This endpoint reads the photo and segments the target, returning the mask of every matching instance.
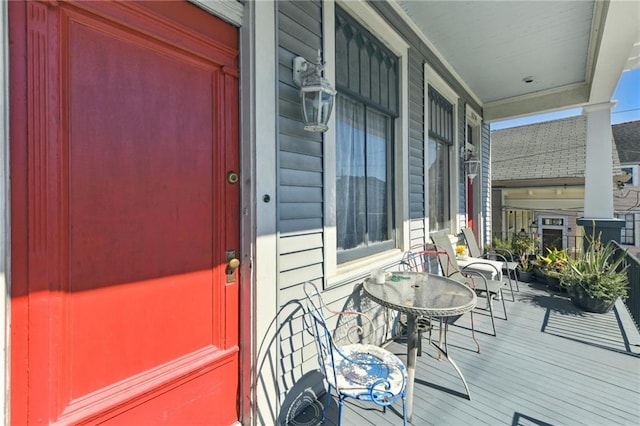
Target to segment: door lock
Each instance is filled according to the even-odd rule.
[[[226,253],[226,260],[227,264],[225,272],[226,274],[226,282],[231,283],[236,281],[236,270],[240,265],[240,260],[236,258],[236,254],[234,250],[227,250]]]

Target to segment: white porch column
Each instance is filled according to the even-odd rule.
[[[585,219],[608,219],[613,218],[614,211],[613,206],[612,161],[612,147],[611,112],[614,103],[608,102],[584,107],[583,112],[586,116],[587,120],[585,187],[584,214]]]
[[[615,103],[605,102],[584,107],[583,111],[587,119],[585,185],[584,217],[578,219],[577,223],[585,228],[585,235],[601,236],[602,242],[606,242],[610,240],[620,241],[620,228],[624,225],[624,221],[614,218],[613,193],[612,139],[611,122],[611,109]]]
[[[244,107],[242,119],[243,126],[243,156],[246,161],[245,180],[250,197],[243,200],[251,213],[250,228],[251,237],[244,242],[251,248],[252,260],[243,263],[245,276],[253,276],[252,287],[252,299],[242,301],[250,304],[250,310],[244,310],[241,325],[245,332],[251,331],[253,340],[252,363],[250,370],[252,395],[243,394],[243,404],[253,409],[251,419],[242,418],[244,425],[276,424],[279,412],[280,396],[278,392],[277,365],[278,353],[275,345],[278,309],[277,230],[276,206],[277,170],[277,80],[278,54],[276,37],[277,7],[275,0],[245,1],[245,19],[243,25],[242,49],[243,59],[242,103]]]

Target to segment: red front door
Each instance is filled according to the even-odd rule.
[[[11,423],[228,424],[238,419],[238,277],[226,269],[228,256],[239,256],[238,189],[225,176],[238,168],[238,30],[186,2],[48,2],[9,2],[11,88],[12,266]]]

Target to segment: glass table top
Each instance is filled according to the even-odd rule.
[[[477,300],[475,292],[470,288],[463,284],[445,277],[421,272],[387,272],[385,276],[385,283],[379,284],[370,278],[364,281],[363,287],[366,294],[372,299],[383,306],[399,311],[417,315],[434,316],[434,317],[459,315],[472,309],[476,304]]]

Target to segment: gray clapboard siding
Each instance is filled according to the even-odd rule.
[[[482,175],[482,185],[481,194],[483,194],[481,202],[482,216],[484,219],[484,242],[491,242],[492,240],[493,229],[492,224],[493,220],[492,203],[492,194],[493,194],[490,177],[491,171],[491,155],[490,132],[490,124],[483,123],[481,130],[481,155],[482,167],[485,172]],[[501,196],[497,199],[501,202]],[[495,213],[500,214],[500,210]]]
[[[412,200],[411,199],[410,208],[411,208],[417,211],[417,210],[421,209],[423,205],[423,201],[421,200],[416,200],[415,202]],[[420,220],[424,221],[423,215],[416,215],[416,217]],[[412,234],[412,238],[417,237],[419,236],[413,236]],[[413,216],[411,219],[415,219]]]
[[[278,363],[280,373],[278,379],[278,385],[280,392],[281,398],[285,397],[288,390],[294,386],[302,375],[306,372],[311,371],[317,368],[317,363],[315,355],[315,344],[311,335],[305,331],[285,338],[281,338],[280,343],[280,357]],[[294,322],[302,323],[301,319]]]
[[[462,227],[466,226],[466,214],[467,180],[465,172],[465,165],[459,156],[459,151],[456,149],[452,149],[452,155],[458,158],[458,173],[459,179],[457,183],[458,189],[458,209],[456,217],[459,217],[459,222],[458,226]],[[454,131],[457,131],[457,137],[458,147],[463,146],[465,142],[466,128],[466,120],[465,105],[462,99],[458,99],[456,116],[457,122],[457,129],[454,124]]]
[[[282,185],[290,185],[311,186],[322,187],[322,173],[314,171],[294,170],[286,169],[280,171],[280,177]]]
[[[298,235],[280,238],[280,253],[282,254],[293,253],[299,251],[306,250],[310,248],[319,248],[323,247],[322,233],[314,233],[316,234]]]
[[[307,250],[301,252],[297,252],[281,255],[280,266],[282,272],[300,268],[312,263],[322,263],[323,259],[323,253],[321,248],[317,249]]]
[[[322,150],[323,146],[321,141],[312,139],[308,139],[304,140],[304,143],[300,143],[300,138],[293,137],[289,135],[284,135],[284,134],[280,136],[280,150],[287,152],[294,152],[308,155],[313,156],[322,157]]]
[[[282,186],[280,193],[280,201],[284,203],[291,202],[315,202],[319,203],[322,202],[322,188],[311,188],[309,187],[305,188],[289,186]]]
[[[410,223],[410,228],[412,231],[415,230],[420,230],[424,228],[424,220],[420,219],[421,220],[411,220]]]
[[[410,233],[412,237],[410,240],[410,246],[412,247],[421,244],[425,244],[426,240],[425,234],[426,236],[428,233],[425,229],[425,224],[424,219],[419,219],[417,220],[411,220],[410,225]]]
[[[409,140],[411,145],[411,141],[422,141],[423,144],[425,140],[424,130],[418,127],[416,127],[416,123],[410,121],[409,124],[410,125],[409,130]]]
[[[298,39],[284,31],[280,31],[278,35],[280,40],[281,46],[286,46],[286,49],[296,53],[296,56],[301,56],[310,61],[315,61],[320,43],[320,39],[315,40],[309,39],[304,42]]]
[[[322,135],[304,131],[301,110],[299,90],[292,82],[292,62],[294,57],[301,56],[311,61],[316,60],[318,50],[322,45],[322,6],[320,1],[277,1],[278,70],[278,190],[277,199],[278,207],[279,299],[285,301],[303,298],[301,283],[308,280],[313,281],[322,288],[324,254],[323,249],[323,152]]]
[[[281,300],[285,301],[299,301],[303,304],[305,304],[305,295],[303,285],[302,286],[303,281],[301,281],[296,285],[292,286],[279,290],[282,297]],[[319,280],[306,280],[315,284],[319,289],[323,283]]]
[[[295,85],[293,81],[293,70],[292,63],[288,64],[278,63],[278,72],[280,77],[279,96],[280,99],[287,99],[293,101],[299,101],[300,98],[299,93],[299,89]],[[298,55],[291,55],[292,57],[291,61]]]
[[[301,109],[300,108],[299,100],[293,101],[287,99],[281,96],[278,104],[279,112],[281,117],[285,117],[295,121],[302,122],[303,118]]]
[[[301,9],[296,7],[295,3],[291,3],[290,7],[283,7],[282,12],[279,17],[281,26],[281,28],[285,29],[292,33],[291,35],[297,38],[302,35],[308,37],[307,32],[312,34],[320,38],[322,37],[321,23],[314,19],[306,13],[301,13]],[[287,16],[291,13],[292,17]],[[302,29],[305,29],[304,35]]]
[[[280,202],[280,220],[297,219],[301,217],[304,218],[322,218],[322,203],[303,203],[299,202],[293,203],[288,203]]]
[[[281,236],[287,236],[306,233],[317,233],[323,231],[323,222],[321,218],[313,218],[309,219],[305,219],[285,220],[280,222],[280,232]]]
[[[285,72],[290,73],[293,69],[293,59],[298,55],[285,49],[278,49],[278,69],[279,73]],[[293,80],[291,74],[291,84],[288,86],[291,93],[297,93],[299,97],[299,91],[293,85]],[[287,76],[278,76],[282,81],[286,81]],[[281,90],[287,86],[283,85],[280,89]],[[279,96],[283,96],[283,93],[279,93]],[[290,96],[288,97],[292,98],[295,96]]]
[[[322,161],[321,157],[308,155],[292,152],[281,151],[280,156],[280,166],[287,169],[322,172]]]
[[[293,13],[290,11],[296,10],[295,15],[288,15],[294,17],[294,19],[299,19],[305,14],[311,17],[311,19],[317,22],[321,22],[320,18],[322,11],[322,6],[320,0],[292,0],[286,7],[281,9],[283,13]]]
[[[424,149],[424,144],[416,138],[411,138],[409,145],[409,158],[410,166],[414,165],[419,167],[423,167],[419,159],[423,156]]]
[[[297,285],[302,282],[307,281],[315,280],[323,277],[323,268],[322,264],[315,264],[292,270],[280,272],[280,286],[281,290],[294,285]]]
[[[278,121],[281,135],[286,135],[298,138],[302,144],[308,141],[322,141],[322,136],[318,134],[304,131],[304,127],[302,122],[290,119],[286,117],[279,117]]]
[[[410,184],[409,191],[410,202],[409,213],[411,219],[419,219],[416,221],[412,220],[409,239],[412,245],[424,242],[428,232],[424,227],[424,219],[427,210],[425,204],[425,146],[424,123],[424,68],[422,58],[410,49],[408,58],[409,84],[410,89],[408,94],[410,110],[409,115],[409,180]],[[414,223],[420,223],[420,227],[413,227]]]

